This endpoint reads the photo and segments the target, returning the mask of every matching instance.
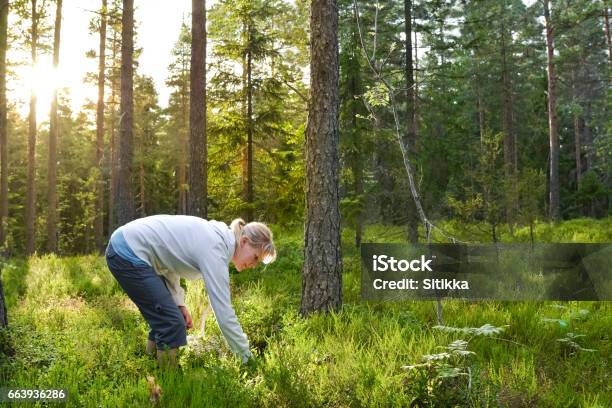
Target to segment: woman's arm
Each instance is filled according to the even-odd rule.
[[[249,342],[241,327],[231,303],[228,263],[225,261],[226,257],[221,248],[215,248],[205,256],[200,257],[199,266],[202,273],[210,302],[220,329],[233,352],[241,356],[244,363],[252,354],[249,348]]]
[[[166,275],[162,275],[166,282],[166,285],[176,305],[180,307],[182,306],[185,307],[185,292],[180,283],[180,276],[175,273],[168,272]]]

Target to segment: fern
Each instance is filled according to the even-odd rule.
[[[575,340],[581,337],[585,337],[585,335],[581,334],[576,334],[569,332],[568,332],[564,338],[558,339],[556,340],[559,342],[579,351],[590,352],[594,352],[598,350],[594,349],[584,348],[578,344]]]
[[[469,327],[463,328],[459,328],[447,326],[437,325],[432,328],[445,332],[450,333],[459,333],[467,335],[478,336],[491,336],[499,334],[505,330],[510,325],[506,325],[498,327],[487,323],[480,327],[476,328]]]

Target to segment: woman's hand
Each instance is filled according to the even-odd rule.
[[[187,330],[193,327],[193,322],[188,310],[187,310],[186,306],[179,306],[179,308],[185,320]]]

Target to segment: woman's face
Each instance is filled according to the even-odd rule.
[[[240,245],[237,247],[233,257],[232,256],[232,261],[238,272],[248,268],[254,268],[259,263],[260,259],[260,251],[257,249],[251,246],[246,237],[242,237],[240,240]]]

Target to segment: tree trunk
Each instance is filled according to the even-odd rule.
[[[133,195],[131,186],[133,170],[133,31],[134,25],[133,0],[123,0],[122,27],[121,64],[121,92],[120,115],[120,136],[118,158],[119,170],[117,187],[118,191],[117,214],[119,225],[123,225],[135,218]]]
[[[549,130],[550,152],[550,185],[549,190],[550,204],[550,218],[555,222],[560,221],[559,184],[559,139],[557,127],[556,104],[556,80],[554,70],[553,28],[551,22],[549,4],[549,0],[543,0],[546,34],[547,56],[548,99]]]
[[[146,195],[145,182],[144,155],[144,151],[141,156],[143,159],[139,161],[139,202],[138,213],[139,217],[146,217]],[[144,146],[141,146],[141,151],[144,150]]]
[[[185,137],[181,137],[181,151],[179,160],[177,176],[178,178],[177,182],[178,184],[179,199],[177,212],[180,214],[187,214],[187,189],[186,191],[187,175],[186,162],[187,150]]]
[[[36,140],[37,134],[36,109],[37,98],[33,88],[30,94],[28,125],[28,151],[27,174],[26,211],[25,222],[26,220],[26,255],[32,255],[35,250],[35,239],[36,200],[35,179],[36,168],[35,157]],[[31,0],[31,10],[32,14],[31,29],[31,61],[32,67],[35,67],[37,60],[38,20],[36,0]]]
[[[416,156],[416,133],[415,106],[414,73],[412,53],[412,0],[404,0],[405,34],[405,73],[406,91],[406,128],[405,142],[408,147],[408,153],[412,162]],[[407,203],[408,209],[408,238],[411,243],[418,243],[418,227],[419,223],[417,210],[414,202],[409,194]]]
[[[178,193],[179,192],[177,214],[187,214],[188,209],[187,186],[187,166],[188,157],[187,157],[189,149],[188,145],[189,141],[188,129],[189,117],[190,112],[189,111],[188,104],[190,99],[189,90],[186,81],[182,80],[181,83],[181,92],[180,96],[181,104],[181,118],[180,141],[180,151],[177,175]],[[181,58],[182,64],[181,77],[185,78],[187,74],[187,66],[186,57]]]
[[[479,130],[480,144],[481,150],[483,147],[484,142],[486,125],[485,124],[485,116],[484,107],[482,101],[482,93],[480,81],[478,78],[477,91],[477,95],[476,106],[478,114]]]
[[[583,121],[580,113],[575,109],[573,116],[574,128],[574,132],[576,171],[576,190],[578,191],[580,187],[582,170],[581,149],[581,142],[582,130],[584,126],[584,121]],[[579,106],[579,97],[577,87],[576,71],[575,68],[572,72],[572,95],[574,102],[574,106]]]
[[[4,294],[3,288],[3,284],[1,274],[2,269],[0,267],[0,328],[4,328],[8,326],[8,320],[6,304]],[[5,345],[0,345],[0,351],[4,351]],[[0,7],[4,7],[4,5],[0,3]],[[0,11],[1,14],[5,12]]]
[[[114,231],[116,223],[115,212],[114,210],[116,205],[115,201],[116,197],[117,183],[117,159],[116,136],[116,103],[117,75],[113,72],[114,70],[117,59],[117,43],[116,30],[113,34],[112,51],[111,88],[110,104],[111,109],[110,116],[110,132],[109,163],[110,173],[109,188],[108,223],[108,232],[109,236]]]
[[[609,12],[608,1],[606,0],[604,2],[604,19],[605,27],[606,41],[608,49],[609,62],[612,64],[612,42],[610,30],[609,19]]]
[[[576,171],[576,183],[577,189],[579,189],[581,180],[581,171],[582,167],[581,154],[581,136],[583,124],[579,114],[575,112],[574,117],[574,127],[575,149]]]
[[[414,35],[413,47],[414,51],[414,99],[414,127],[413,127],[415,138],[415,152],[419,151],[419,131],[420,123],[419,104],[419,100],[418,67],[418,44],[417,33],[415,30]],[[413,28],[416,24],[416,18],[413,14]]]
[[[207,146],[206,123],[206,7],[205,0],[192,0],[192,34],[190,76],[190,141],[189,192],[188,214],[196,216],[207,218]]]
[[[516,177],[517,171],[516,167],[514,139],[512,125],[512,103],[510,73],[508,68],[507,47],[508,33],[502,20],[500,31],[501,45],[500,49],[501,53],[501,88],[502,124],[504,163],[504,173],[505,179],[511,183],[505,192],[506,200],[506,220],[510,230],[510,234],[513,235],[513,225],[515,218],[517,207],[516,199],[517,183]],[[510,36],[510,42],[512,41]]]
[[[246,201],[248,205],[246,213],[246,221],[249,222],[253,220],[253,204],[254,200],[253,187],[253,117],[252,94],[252,74],[251,29],[250,24],[248,27],[248,39],[247,62],[247,178]]]
[[[351,169],[353,176],[353,187],[356,198],[359,202],[359,207],[356,215],[355,224],[355,245],[358,250],[362,241],[363,223],[363,206],[364,202],[363,197],[364,190],[362,153],[363,149],[360,130],[357,121],[359,114],[357,107],[357,101],[360,96],[361,92],[360,80],[359,76],[361,68],[359,65],[358,48],[352,51],[352,59],[349,63],[354,66],[354,71],[350,74],[349,91],[348,99],[351,107],[351,120],[353,152],[350,157]],[[359,38],[357,30],[353,28],[353,44],[359,44]]]
[[[339,102],[338,81],[339,73],[338,50],[338,9],[336,0],[313,0],[311,4],[310,25],[311,32],[310,45],[310,99],[308,121],[306,131],[306,206],[305,237],[301,312],[304,316],[317,311],[340,310],[342,303],[342,265],[340,231],[339,190],[339,143],[338,122]]]
[[[104,238],[103,228],[104,198],[104,179],[103,175],[104,147],[104,117],[105,111],[104,107],[105,67],[107,16],[107,0],[102,0],[102,7],[100,15],[99,61],[98,70],[98,95],[96,117],[96,164],[99,170],[98,177],[96,184],[96,213],[94,223],[95,246],[98,251],[102,251]]]
[[[8,218],[8,148],[7,109],[6,86],[6,57],[7,47],[9,0],[0,0],[0,252],[2,252],[6,242]]]
[[[47,227],[47,251],[51,253],[57,252],[57,143],[59,131],[57,108],[57,88],[53,90],[53,94],[50,111],[49,147],[48,166],[48,185],[47,198],[48,202]],[[53,61],[53,67],[57,70],[59,62],[62,10],[62,0],[56,0],[56,12],[54,32]]]

